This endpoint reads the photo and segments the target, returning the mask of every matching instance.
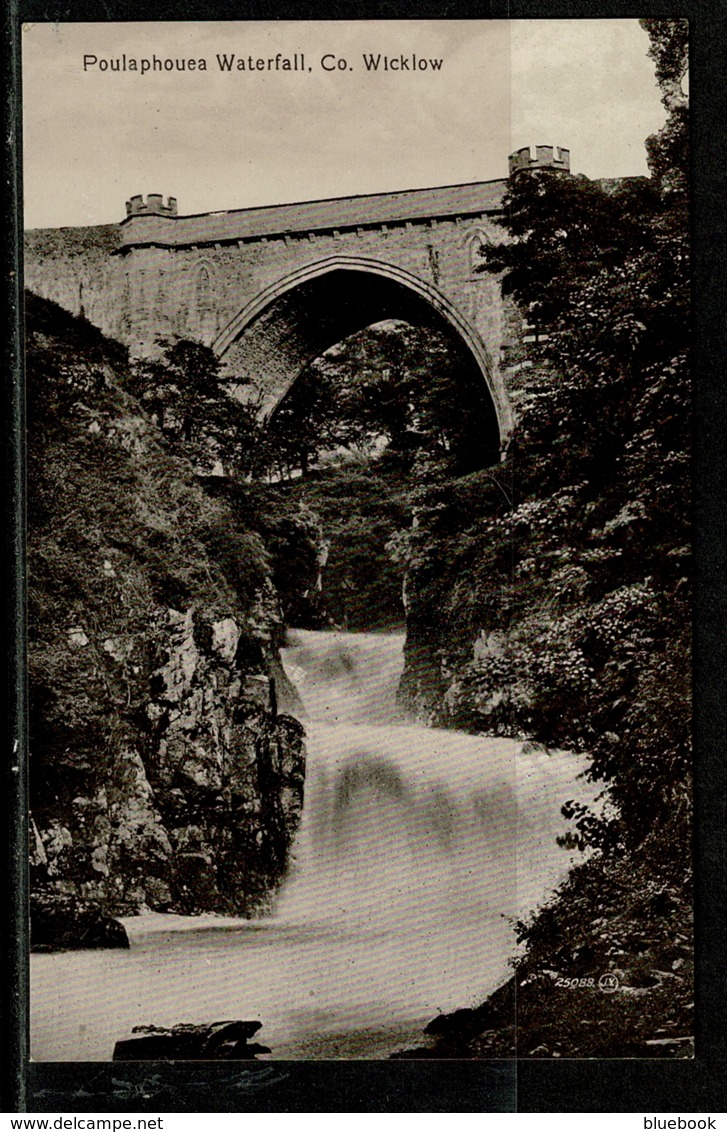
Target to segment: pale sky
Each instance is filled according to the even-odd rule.
[[[398,189],[421,188],[505,177],[508,153],[528,143],[568,146],[573,170],[594,177],[646,174],[644,139],[665,122],[644,33],[636,20],[519,21],[442,21],[200,22],[27,25],[23,37],[25,224],[32,227],[110,223],[124,218],[126,201],[133,193],[175,195],[182,214]],[[219,70],[217,54],[239,57],[296,59],[303,70]],[[207,71],[130,71],[129,62],[153,59],[206,59]],[[383,56],[398,59],[403,53],[411,69],[383,73]],[[413,54],[419,59],[442,59],[441,69],[411,70]],[[363,55],[382,55],[379,71],[367,71]],[[127,72],[111,70],[111,60],[122,66],[126,57]],[[84,71],[85,54],[98,60]]]

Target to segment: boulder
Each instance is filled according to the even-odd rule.
[[[32,951],[50,951],[101,948],[129,948],[129,941],[125,928],[119,921],[104,913],[100,905],[71,895],[39,892],[32,895],[30,905],[30,943]]]
[[[169,1028],[157,1027],[152,1025],[135,1027],[132,1032],[139,1036],[117,1042],[114,1049],[112,1061],[232,1060],[255,1060],[258,1053],[271,1053],[268,1047],[247,1041],[261,1028],[262,1023],[258,1021],[222,1021],[206,1025],[182,1024]]]

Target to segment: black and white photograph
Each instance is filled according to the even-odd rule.
[[[30,1056],[34,1062],[451,1061],[693,1058],[691,445],[688,51],[687,19],[31,22],[22,31],[29,738]]]

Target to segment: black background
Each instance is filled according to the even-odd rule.
[[[725,685],[727,620],[725,542],[727,519],[727,401],[724,369],[727,184],[727,11],[719,0],[624,3],[617,0],[559,0],[468,2],[301,2],[234,3],[229,0],[158,0],[152,8],[135,0],[6,0],[2,36],[4,178],[3,431],[2,461],[7,582],[2,597],[7,699],[6,761],[1,770],[7,809],[1,873],[3,920],[0,986],[3,1033],[0,1079],[3,1112],[417,1112],[715,1112],[727,1109],[727,998],[726,859],[727,821],[727,730]],[[329,1062],[138,1064],[27,1063],[26,808],[24,638],[22,333],[21,328],[22,263],[20,256],[22,217],[20,26],[22,22],[242,19],[483,19],[644,18],[689,18],[691,43],[690,90],[693,153],[695,490],[696,607],[695,632],[697,880],[697,1053],[694,1060],[462,1062]]]

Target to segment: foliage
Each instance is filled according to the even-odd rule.
[[[382,466],[374,463],[367,466],[352,465],[323,472],[306,482],[299,481],[285,489],[285,496],[291,502],[301,500],[317,514],[325,543],[325,564],[322,569],[322,594],[328,614],[334,622],[351,630],[400,628],[405,615],[402,604],[403,566],[394,560],[389,546],[391,539],[410,524],[409,479],[395,466]]]
[[[146,902],[150,907],[188,911],[211,908],[248,914],[262,906],[281,875],[302,786],[299,760],[301,729],[292,719],[274,724],[263,707],[240,694],[245,674],[260,674],[273,665],[278,613],[269,583],[271,563],[260,537],[222,500],[203,490],[179,438],[167,444],[130,393],[126,353],[87,324],[34,295],[26,296],[26,357],[28,424],[28,640],[34,885],[101,900],[115,911],[130,912]]]
[[[219,360],[210,348],[194,341],[180,340],[173,343],[163,342],[160,358],[136,360],[130,375],[129,388],[171,444],[204,472],[220,464],[247,474],[256,473],[264,456],[263,439],[254,406],[240,403],[231,396],[221,379]]]
[[[309,366],[294,385],[270,421],[269,441],[290,469],[300,468],[304,475],[325,453],[345,446],[368,456],[386,453],[387,460],[409,470],[422,456],[455,474],[481,465],[483,458],[481,427],[485,394],[479,373],[461,348],[441,332],[400,322],[387,322],[372,326],[337,345]]]
[[[281,600],[285,623],[298,628],[325,628],[334,623],[352,630],[401,628],[404,615],[402,603],[403,565],[398,559],[393,545],[411,523],[409,504],[410,482],[396,467],[369,463],[343,465],[312,472],[309,476],[275,484],[229,484],[225,489],[238,520],[259,532],[270,555],[272,578]]]
[[[396,544],[411,521],[409,495],[414,484],[481,463],[489,457],[482,440],[481,377],[443,335],[401,323],[385,323],[351,337],[307,368],[266,425],[261,425],[250,407],[235,407],[234,427],[225,438],[229,476],[223,480],[209,475],[204,481],[207,492],[225,496],[243,530],[253,528],[267,550],[272,580],[281,599],[286,624],[320,629],[333,623],[355,629],[400,627],[403,619],[402,591],[405,560],[397,558]],[[179,363],[170,354],[160,363],[167,377],[147,389],[146,402],[151,411],[172,385],[177,398],[181,384]],[[214,391],[197,379],[203,389],[206,418],[198,433],[219,455],[224,449],[219,435],[208,431]],[[174,442],[190,447],[177,420],[156,411],[154,416]],[[229,530],[206,536],[205,543],[224,567]],[[223,402],[222,424],[232,419],[230,405]]]
[[[355,431],[349,429],[338,408],[335,385],[330,375],[325,369],[314,364],[307,369],[295,383],[273,416],[268,432],[269,460],[277,468],[280,478],[291,478],[294,471],[299,470],[304,476],[308,474],[310,465],[317,463],[320,451],[356,442]]]
[[[646,143],[650,169],[664,197],[671,200],[672,207],[685,210],[689,181],[689,131],[687,97],[681,86],[688,69],[688,20],[641,19],[640,23],[650,37],[649,54],[656,64],[656,75],[661,91],[662,102],[668,112],[667,122],[659,133],[648,138]]]
[[[407,1057],[478,1059],[516,1056],[520,1058],[693,1058],[694,1051],[693,931],[691,905],[691,869],[637,852],[627,858],[595,856],[574,869],[553,900],[527,922],[517,922],[518,938],[527,945],[513,962],[514,974],[480,1005],[436,1017],[426,1029],[431,1041],[426,1049],[405,1051]]]
[[[90,615],[89,610],[112,621],[126,616],[130,633],[138,610],[139,626],[145,626],[154,603],[181,609],[198,602],[219,614],[233,606],[248,609],[266,574],[269,562],[258,535],[243,526],[235,527],[225,506],[202,493],[189,465],[169,452],[143,417],[138,403],[122,389],[129,384],[125,353],[82,319],[75,319],[48,302],[28,294],[27,399],[30,432],[28,502],[32,567],[30,598],[33,609],[31,634]],[[118,554],[128,561],[136,597],[129,610],[94,605],[114,590],[113,562]]]
[[[445,468],[453,475],[479,466],[491,457],[483,444],[482,421],[487,414],[487,398],[479,373],[463,348],[438,330],[389,321],[369,328],[332,348],[303,372],[268,421],[261,421],[256,404],[243,403],[231,396],[220,374],[220,363],[210,348],[191,341],[162,342],[160,357],[135,361],[128,386],[173,447],[192,460],[203,475],[221,467],[228,474],[247,480],[283,481],[307,475],[312,467],[355,455],[364,460],[381,456],[410,470],[414,464]]]
[[[649,35],[650,43],[648,54],[655,62],[655,71],[657,82],[664,92],[673,83],[680,83],[688,68],[688,21],[684,19],[667,19],[650,18],[639,20],[640,24]]]
[[[689,837],[690,759],[689,451],[690,447],[688,225],[680,171],[686,145],[685,106],[674,94],[673,80],[683,72],[685,39],[681,21],[658,21],[650,30],[670,113],[664,131],[648,143],[654,176],[614,185],[543,171],[517,176],[506,200],[509,241],[489,250],[483,270],[504,272],[504,285],[539,332],[520,380],[519,418],[505,465],[492,470],[498,490],[474,478],[480,491],[473,505],[462,507],[463,484],[446,479],[428,486],[420,498],[419,526],[408,541],[412,625],[420,643],[436,653],[436,670],[429,681],[440,701],[439,718],[462,726],[526,736],[592,753],[591,777],[607,786],[614,808],[605,816],[573,810],[576,841],[618,854],[669,829],[669,853],[683,853]]]

